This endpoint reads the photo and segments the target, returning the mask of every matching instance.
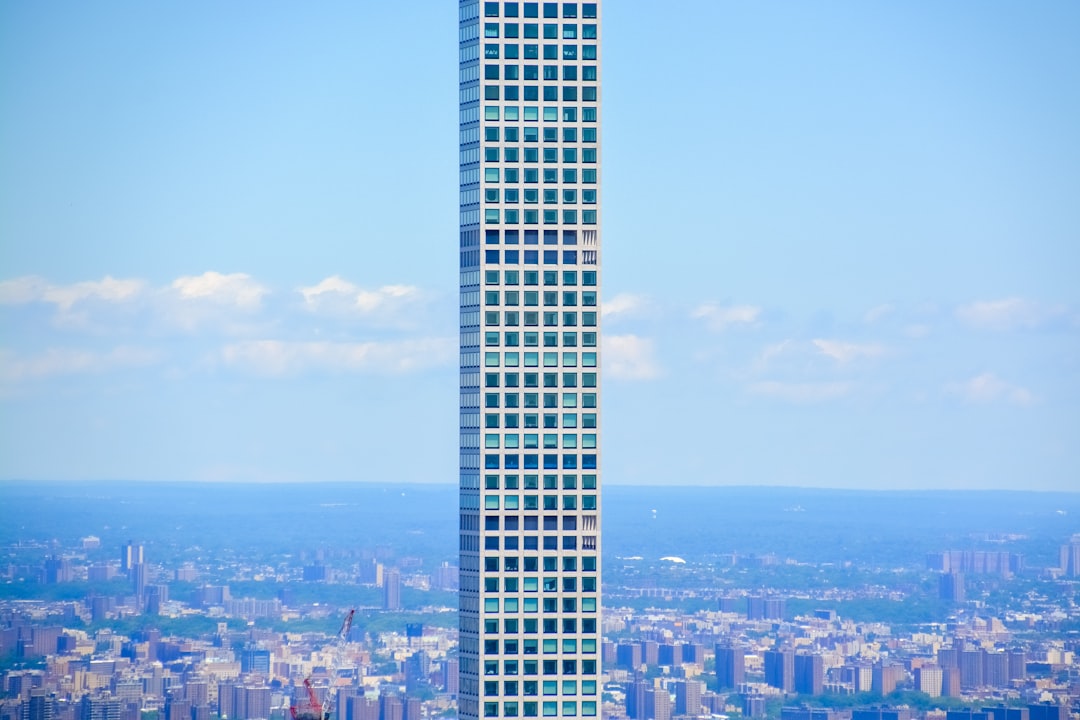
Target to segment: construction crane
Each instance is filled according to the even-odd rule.
[[[304,697],[289,708],[293,720],[330,720],[333,709],[333,686],[329,690],[325,702],[320,701],[309,677],[303,680]],[[343,646],[348,640],[356,610],[353,608],[348,612],[332,645],[331,662],[327,668],[332,682],[335,672]]]

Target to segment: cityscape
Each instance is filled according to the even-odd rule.
[[[598,648],[597,711],[606,717],[645,720],[721,717],[854,720],[874,718],[1068,718],[1080,708],[1080,537],[1067,534],[1080,508],[1076,495],[927,494],[896,498],[809,490],[793,497],[781,489],[699,491],[699,507],[738,507],[744,517],[715,528],[704,524],[695,543],[677,535],[680,519],[661,520],[688,500],[678,494],[652,509],[658,491],[611,488]],[[77,483],[7,485],[2,582],[3,719],[179,720],[289,718],[309,683],[326,713],[342,720],[394,720],[458,716],[460,689],[459,575],[449,518],[438,520],[455,488],[371,487],[171,486],[166,507],[156,502],[162,490],[143,484],[82,489]],[[543,623],[522,634],[519,695],[522,711],[557,690],[524,674],[524,666],[551,653]],[[926,504],[964,499],[948,531],[924,532]],[[209,500],[232,527],[193,538],[184,531]],[[878,531],[859,547],[843,544],[855,521],[855,507],[872,515]],[[658,515],[647,554],[640,557],[640,515]],[[344,545],[335,512],[363,527]],[[258,533],[269,526],[284,528],[278,540],[268,542]],[[768,544],[753,535],[760,526],[772,527]],[[249,507],[239,517],[230,510],[246,497]],[[658,555],[680,546],[684,556]]]
[[[1080,720],[1080,331],[1076,247],[1080,107],[1075,6],[1049,4],[1029,17],[1001,7],[744,7],[700,0],[648,8],[631,0],[535,2],[512,0],[258,7],[195,2],[190,7],[0,8],[1,98],[13,110],[0,129],[0,239],[9,255],[0,294],[0,720],[519,720]]]

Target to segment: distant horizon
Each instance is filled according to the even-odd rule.
[[[950,487],[940,488],[857,488],[826,486],[794,485],[704,484],[655,484],[633,483],[605,480],[605,488],[647,488],[662,491],[670,491],[683,489],[752,490],[788,490],[833,492],[851,494],[927,494],[950,493],[979,494],[985,493],[1004,494],[1080,495],[1080,489],[1039,489]],[[294,486],[316,487],[322,485],[356,485],[396,487],[400,486],[457,489],[457,482],[431,482],[408,480],[385,481],[379,480],[229,480],[97,479],[36,479],[0,478],[0,485],[11,484],[33,485],[38,484],[69,485],[137,485],[142,486],[163,485],[252,486]]]

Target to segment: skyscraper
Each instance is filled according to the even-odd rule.
[[[386,610],[400,610],[402,606],[401,595],[401,581],[400,572],[396,569],[391,569],[386,572],[384,577],[383,594],[383,608]]]
[[[129,572],[133,566],[144,562],[144,548],[141,544],[136,546],[133,541],[129,541],[127,545],[121,546],[120,553],[120,570],[123,572]]]
[[[600,454],[599,449],[599,70],[600,2],[481,2],[462,0],[459,5],[460,195],[460,714],[463,718],[597,716],[599,703]]]
[[[745,681],[745,650],[740,647],[717,645],[715,651],[715,663],[718,685],[719,689],[732,689],[736,688]]]
[[[794,688],[796,693],[808,695],[819,695],[823,693],[824,673],[824,662],[822,656],[802,653],[794,655]]]
[[[781,689],[784,692],[793,692],[795,681],[795,654],[793,650],[787,648],[778,650],[764,652],[764,669],[765,681],[769,686]]]

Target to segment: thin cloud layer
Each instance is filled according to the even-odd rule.
[[[946,388],[947,392],[960,397],[969,403],[982,404],[1001,402],[1024,406],[1032,404],[1034,400],[1033,394],[1026,388],[1006,382],[991,372],[985,372],[964,382],[949,384]]]
[[[26,276],[0,282],[0,304],[9,305],[27,304],[41,302],[55,305],[59,311],[68,312],[78,303],[89,300],[98,300],[115,303],[131,300],[140,294],[145,286],[145,281],[134,279],[118,279],[108,276],[96,281],[83,281],[67,285],[55,285],[38,276]]]
[[[415,286],[400,284],[391,284],[372,289],[363,288],[336,275],[326,278],[315,285],[297,289],[303,299],[303,307],[310,313],[337,315],[347,317],[363,318],[365,322],[386,326],[394,325],[407,326],[414,324],[427,296],[421,289]]]
[[[757,325],[762,312],[762,308],[751,305],[722,306],[714,303],[706,303],[696,308],[692,313],[693,318],[704,320],[709,328],[716,332],[722,332],[730,328],[740,326],[753,326]]]
[[[879,357],[885,353],[885,349],[882,345],[875,343],[858,343],[821,339],[813,339],[812,344],[821,354],[831,358],[842,364],[846,364],[857,359]]]
[[[654,343],[652,339],[631,335],[608,335],[602,339],[603,350],[602,357],[603,368],[609,378],[624,380],[650,380],[661,376],[661,369],[655,357]]]
[[[643,296],[630,293],[621,293],[608,300],[603,301],[601,308],[601,313],[604,318],[620,318],[638,316],[649,308],[649,300]]]
[[[131,346],[120,346],[104,352],[70,348],[55,348],[33,355],[21,356],[9,351],[0,351],[0,380],[10,383],[41,379],[56,376],[84,374],[99,374],[114,371],[145,367],[159,363],[164,355],[157,349]]]
[[[978,301],[958,307],[955,312],[957,318],[965,324],[978,329],[1000,331],[1037,328],[1064,314],[1067,310],[1061,306],[1049,306],[1030,300],[1018,297],[1013,297],[988,301]]]
[[[263,297],[269,293],[268,289],[254,280],[250,275],[243,273],[224,274],[213,271],[209,271],[197,276],[182,276],[171,283],[172,289],[177,292],[180,298],[187,301],[198,300],[248,310],[256,310],[260,308]]]
[[[830,382],[787,382],[771,380],[752,383],[748,386],[749,393],[797,404],[818,403],[843,397],[849,395],[854,387],[852,383],[836,381]]]
[[[456,342],[449,338],[427,338],[417,340],[382,342],[293,342],[277,340],[261,340],[227,344],[220,352],[219,359],[225,366],[269,377],[291,376],[313,371],[319,372],[401,374],[451,364],[456,356]]]

